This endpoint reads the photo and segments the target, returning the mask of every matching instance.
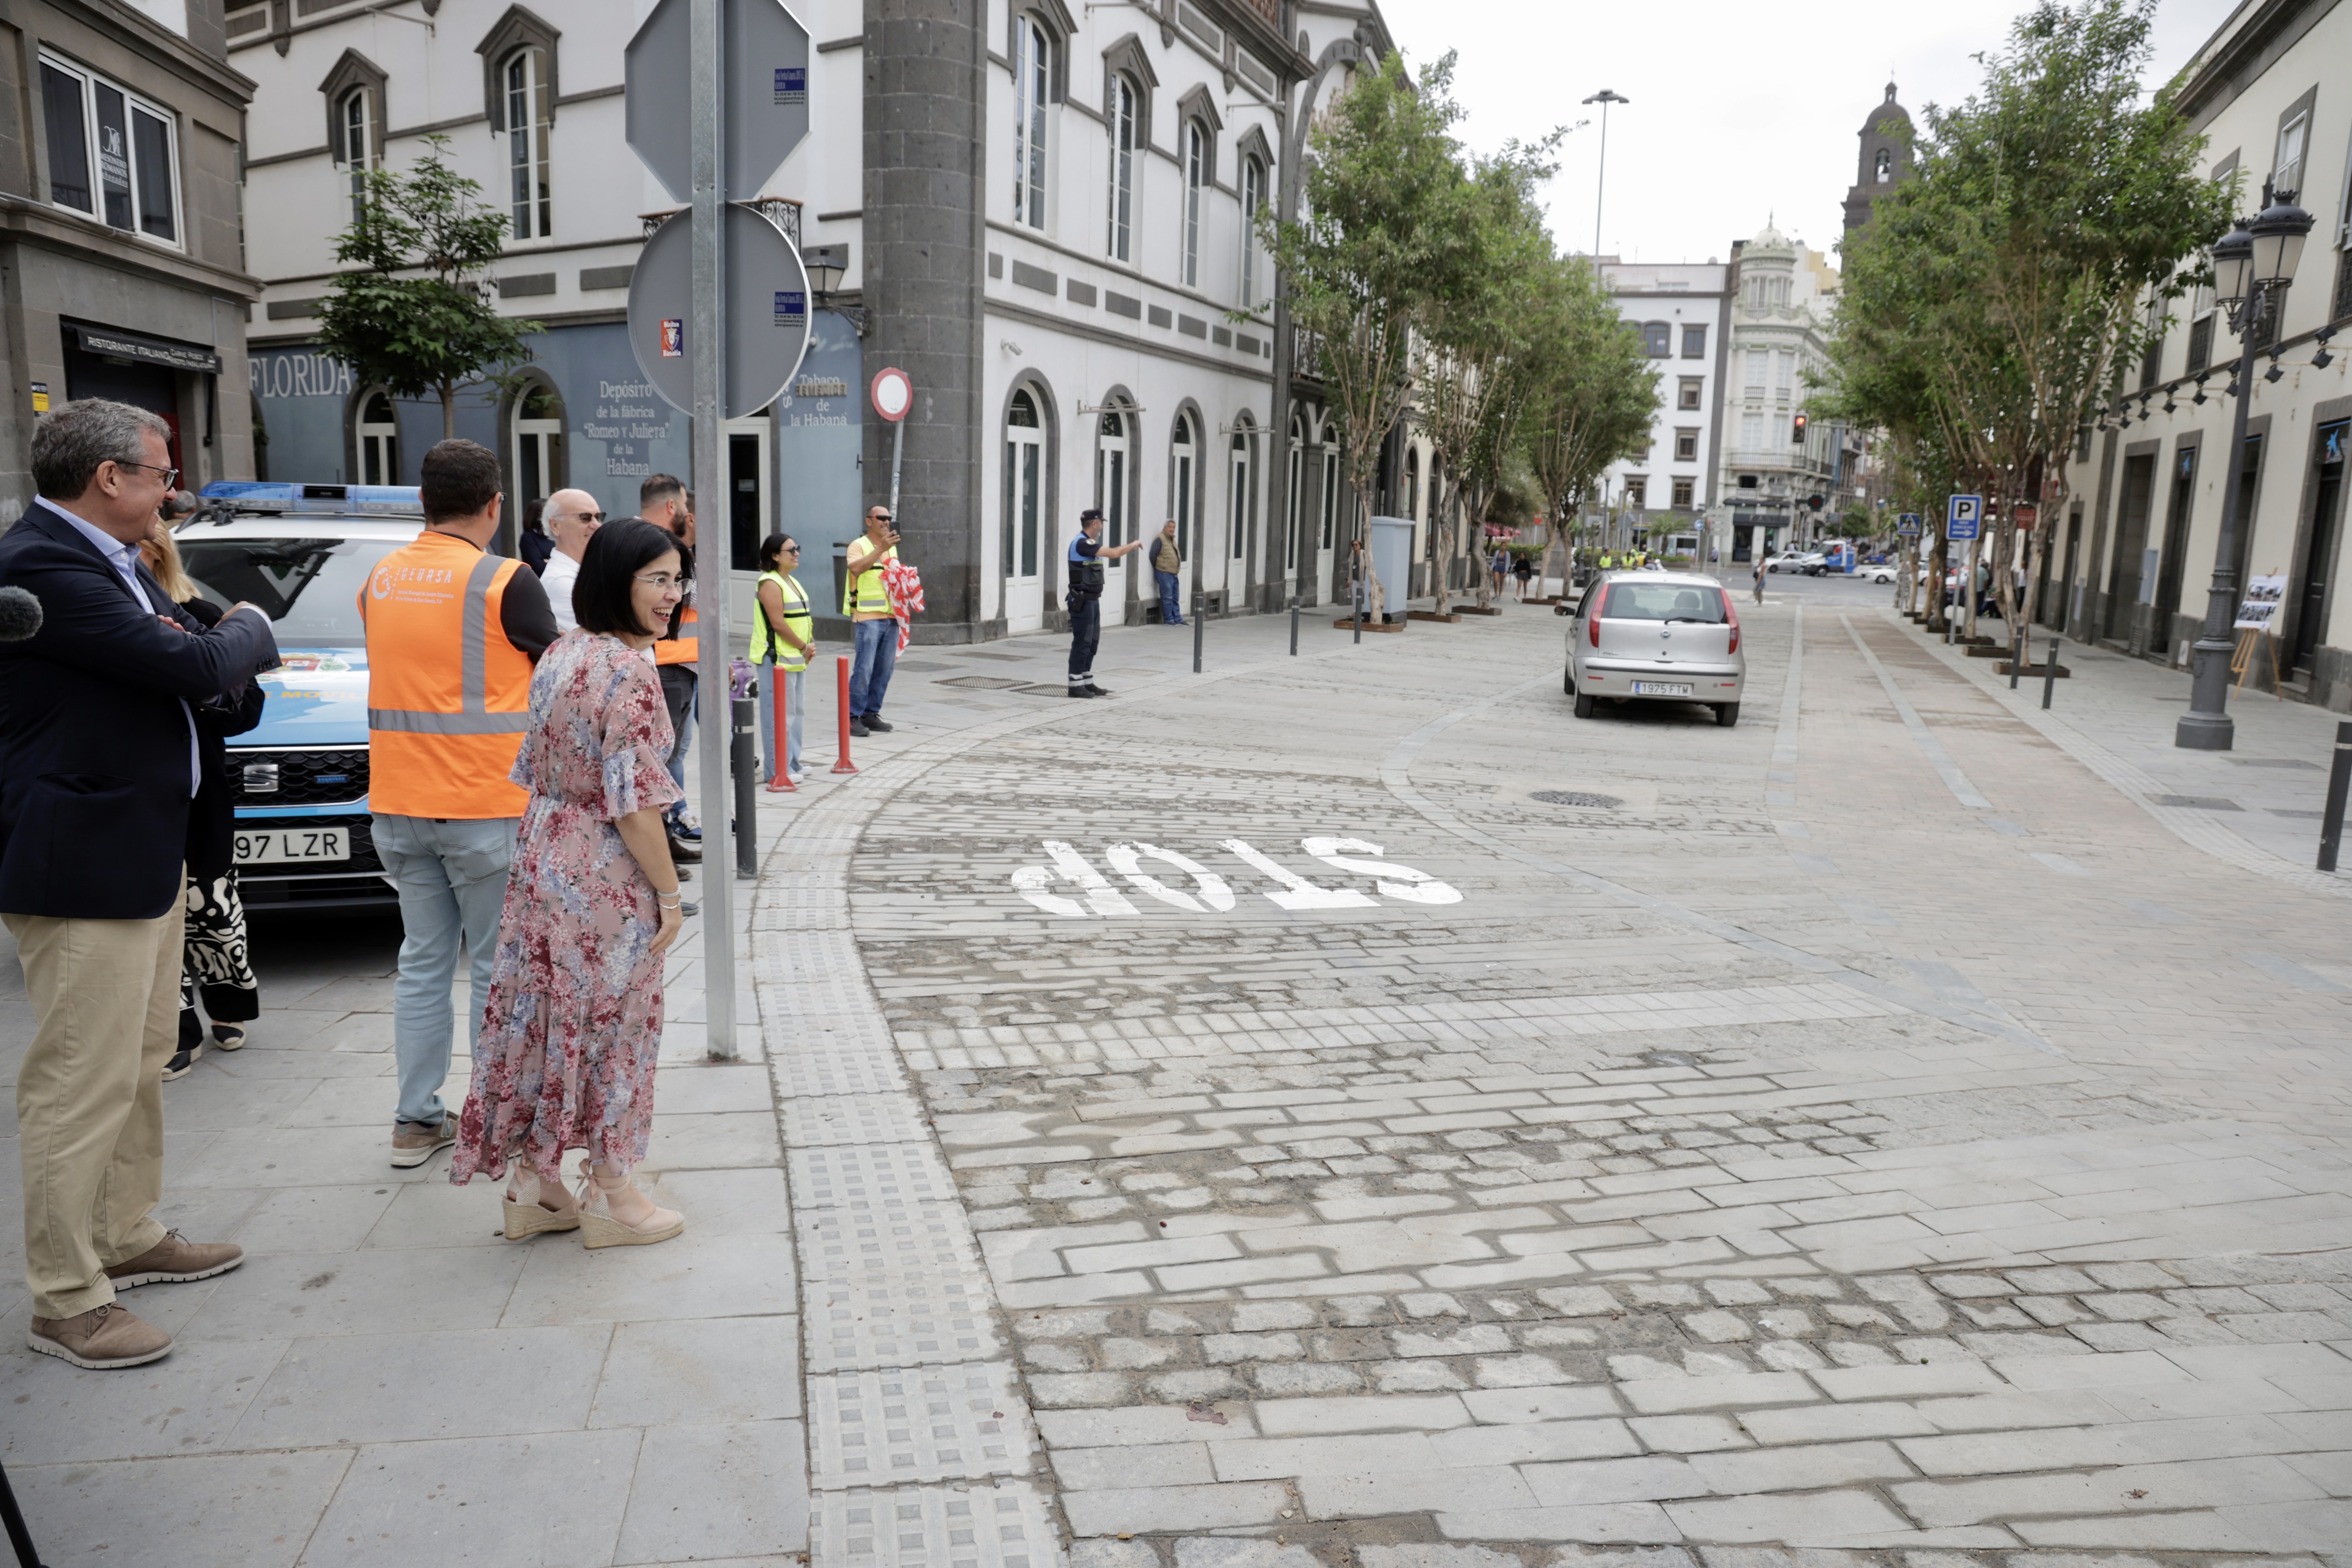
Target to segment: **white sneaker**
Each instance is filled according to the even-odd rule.
[[[796,784],[803,781],[808,776],[806,769],[788,770],[788,781]]]

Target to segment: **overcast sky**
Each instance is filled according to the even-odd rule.
[[[1727,257],[1730,241],[1753,236],[1773,216],[1783,232],[1832,254],[1843,229],[1842,201],[1857,176],[1858,134],[1892,79],[1915,118],[1927,102],[1958,103],[1982,79],[1973,54],[1999,46],[2022,6],[2015,0],[1826,0],[1794,10],[1721,0],[1379,0],[1394,36],[1414,66],[1457,49],[1456,98],[1470,110],[1460,134],[1482,152],[1591,117],[1562,143],[1559,175],[1548,190],[1552,232],[1561,248],[1587,252],[1593,245],[1601,120],[1579,100],[1606,87],[1633,101],[1611,108],[1601,250],[1637,260],[1696,262]],[[2161,0],[2151,83],[2175,71],[2231,12],[2236,0]]]

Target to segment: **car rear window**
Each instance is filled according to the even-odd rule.
[[[1685,585],[1621,582],[1608,585],[1606,600],[1599,613],[1601,618],[1725,624],[1727,619],[1725,596],[1720,589]]]
[[[247,600],[270,615],[279,647],[359,645],[365,639],[356,598],[375,563],[404,542],[394,539],[274,538],[192,539],[184,531],[178,537],[184,569],[207,598],[225,607]]]

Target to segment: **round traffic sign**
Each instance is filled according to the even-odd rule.
[[[887,422],[896,423],[903,420],[911,409],[912,398],[911,382],[904,371],[895,368],[884,368],[874,376],[870,389],[870,401],[877,414]]]
[[[723,208],[726,292],[725,417],[750,416],[767,406],[790,383],[806,352],[811,333],[810,293],[804,267],[790,241],[772,223],[750,207],[730,204]],[[640,251],[630,287],[628,325],[629,341],[644,377],[670,405],[690,415],[693,410],[693,366],[702,348],[689,330],[693,294],[691,214],[670,216]]]

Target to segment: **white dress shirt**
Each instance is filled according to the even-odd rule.
[[[572,606],[572,593],[582,563],[557,549],[550,557],[540,575],[557,625],[562,633],[576,629],[577,624]]]
[[[36,498],[74,527],[100,551],[125,582],[142,609],[154,615],[154,606],[138,579],[136,545],[124,543],[77,516],[48,498]],[[191,798],[200,792],[202,780],[200,755],[193,713],[184,699],[180,701],[188,728],[191,778]]]

